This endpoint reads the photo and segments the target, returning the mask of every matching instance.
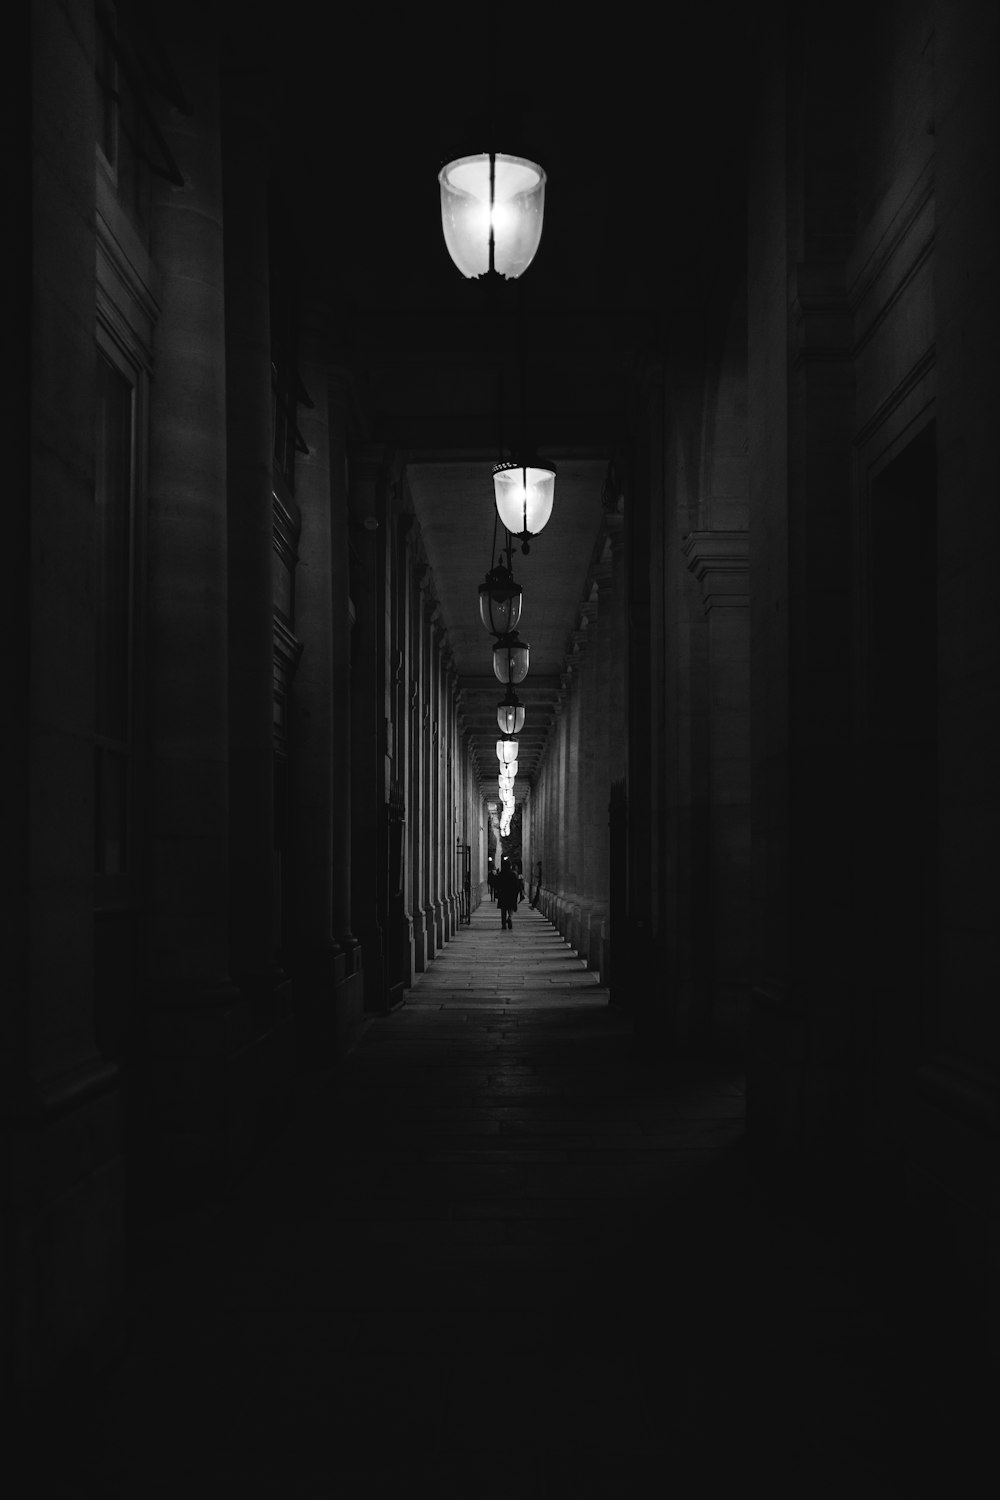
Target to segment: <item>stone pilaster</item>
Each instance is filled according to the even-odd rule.
[[[155,666],[148,683],[150,762],[149,1043],[161,1158],[166,1166],[194,1176],[222,1174],[248,1150],[253,1133],[250,1007],[229,978],[228,597],[224,265],[218,87],[212,70],[192,58],[184,80],[194,103],[190,115],[171,115],[166,138],[186,184],[179,189],[154,180],[151,231],[153,254],[162,269],[162,315],[155,338],[156,393],[149,425],[148,578],[148,651]]]
[[[350,504],[352,532],[358,557],[355,637],[352,653],[351,734],[352,762],[352,916],[362,948],[365,973],[365,1010],[379,1014],[387,1004],[386,972],[387,958],[384,903],[387,811],[385,765],[386,722],[385,709],[385,527],[387,472],[387,452],[377,443],[354,452]]]
[[[6,1393],[31,1399],[71,1360],[97,1359],[116,1349],[121,1329],[124,1243],[122,1126],[118,1067],[101,1056],[96,1039],[94,843],[95,727],[94,496],[96,249],[95,180],[96,111],[92,9],[33,5],[6,18],[8,50],[22,59],[8,148],[14,155],[3,251],[11,319],[5,322],[11,496],[4,518],[11,573],[5,588],[10,629],[7,635],[4,842],[6,936],[0,1026],[0,1217],[3,1249],[0,1278],[0,1372]],[[7,1399],[12,1434],[20,1415]]]
[[[421,919],[425,964],[433,960],[438,948],[433,902],[434,783],[435,779],[433,712],[434,664],[433,622],[436,606],[430,587],[429,571],[422,580],[420,706],[421,765],[421,782],[423,797],[420,822],[421,838]]]
[[[611,563],[609,554],[595,570],[595,613],[593,623],[593,655],[591,665],[590,718],[593,734],[593,746],[591,768],[591,797],[588,821],[587,870],[587,886],[591,896],[590,932],[587,958],[589,966],[597,971],[603,984],[605,967],[604,949],[608,908],[609,884],[609,835],[608,828],[610,715],[605,707],[609,702],[610,686]]]
[[[267,178],[261,166],[268,149],[268,124],[260,115],[259,95],[241,75],[223,74],[222,119],[225,273],[225,355],[227,539],[230,972],[247,1001],[258,1078],[263,1089],[288,1097],[294,1030],[291,1012],[291,982],[278,963],[280,882],[275,853],[275,621],[274,608],[275,502],[273,484],[270,294]],[[285,635],[294,656],[298,648],[292,620],[283,621]],[[285,495],[285,514],[295,507],[290,495]]]
[[[445,940],[442,891],[443,877],[443,863],[441,843],[441,812],[443,800],[443,661],[444,633],[439,610],[436,606],[431,627],[430,650],[431,695],[430,740],[430,771],[432,786],[429,827],[430,881],[429,894],[435,938],[435,952],[441,951]]]
[[[343,964],[335,963],[334,1011],[338,1053],[352,1042],[363,1022],[364,982],[361,945],[354,931],[352,908],[352,795],[354,771],[352,757],[352,641],[357,612],[351,596],[349,501],[347,489],[347,465],[351,380],[347,371],[328,366],[326,383],[329,445],[331,621],[330,652],[333,703],[331,777],[332,841],[331,856],[332,934],[343,955]]]
[[[611,781],[619,781],[626,777],[628,761],[628,743],[627,732],[629,704],[627,661],[626,570],[624,520],[619,514],[606,516],[611,554],[610,662],[609,686],[608,743],[609,774]]]
[[[763,1150],[810,1156],[842,1152],[852,1109],[851,946],[829,943],[830,931],[851,932],[852,855],[851,715],[852,472],[855,459],[854,331],[846,293],[845,257],[855,228],[853,175],[846,41],[777,25],[761,47],[762,101],[750,171],[748,350],[752,678],[755,709],[753,729],[754,956],[747,1124]]]
[[[747,1032],[750,980],[750,799],[749,587],[747,535],[746,531],[693,531],[682,542],[682,552],[701,587],[709,634],[708,739],[709,864],[708,897],[710,908],[711,953],[705,956],[709,971],[711,1017],[706,1030],[716,1045],[743,1050]]]
[[[333,931],[333,874],[336,855],[334,836],[336,713],[333,680],[334,599],[331,565],[333,497],[331,493],[329,414],[326,368],[306,351],[302,364],[303,381],[315,404],[299,417],[302,434],[309,452],[298,460],[296,493],[301,515],[300,560],[295,593],[296,629],[304,648],[296,677],[290,745],[290,778],[294,907],[288,917],[294,933],[292,960],[299,1054],[304,1063],[317,1064],[337,1054],[336,993],[345,978],[346,956]]]

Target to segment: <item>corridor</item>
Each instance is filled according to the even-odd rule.
[[[128,1353],[105,1380],[73,1393],[64,1419],[76,1438],[54,1447],[36,1433],[46,1497],[454,1497],[458,1500],[541,1500],[730,1494],[758,1483],[772,1496],[972,1495],[959,1479],[979,1423],[957,1367],[936,1366],[932,1347],[910,1342],[875,1313],[846,1252],[764,1197],[742,1160],[744,1093],[740,1075],[708,1068],[657,1079],[632,1056],[630,1026],[549,921],[522,904],[508,933],[487,899],[416,982],[402,1009],[370,1021],[337,1075],[314,1075],[303,1084],[294,1119],[250,1172],[212,1207],[152,1213],[139,1235],[129,1302]],[[921,1451],[923,1402],[933,1406],[945,1451]]]

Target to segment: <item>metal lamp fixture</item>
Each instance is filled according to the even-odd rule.
[[[509,460],[493,464],[493,477],[496,508],[502,522],[510,534],[522,540],[522,552],[528,553],[530,539],[537,535],[549,521],[553,507],[556,470],[553,465],[534,460]]]
[[[521,683],[527,675],[529,664],[529,643],[520,640],[515,630],[497,639],[493,649],[493,667],[495,675],[501,683],[511,686]]]
[[[518,755],[518,740],[510,736],[506,736],[496,741],[496,750],[498,761],[504,764],[517,761]]]
[[[498,727],[504,735],[514,735],[520,733],[523,728],[525,717],[525,710],[513,689],[509,684],[507,691],[503,699],[497,705],[497,719]]]
[[[501,636],[516,629],[521,616],[522,596],[521,586],[516,582],[510,569],[499,563],[486,574],[485,581],[479,587],[479,607],[481,620],[485,628],[496,636]]]
[[[445,242],[453,263],[467,279],[495,273],[513,281],[529,267],[538,249],[542,231],[546,174],[538,164],[522,157],[496,153],[481,153],[452,160],[439,173],[442,225]]]

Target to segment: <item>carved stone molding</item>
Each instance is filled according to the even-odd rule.
[[[749,606],[748,535],[745,530],[734,531],[698,531],[689,533],[682,541],[682,550],[687,559],[687,565],[701,585],[705,612],[717,607],[744,608]]]

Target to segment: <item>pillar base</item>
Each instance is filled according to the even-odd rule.
[[[440,946],[435,922],[433,905],[422,910],[425,965],[431,962]]]
[[[428,963],[426,926],[425,914],[418,909],[411,917],[411,938],[413,957],[413,973],[420,973],[425,971]]]

